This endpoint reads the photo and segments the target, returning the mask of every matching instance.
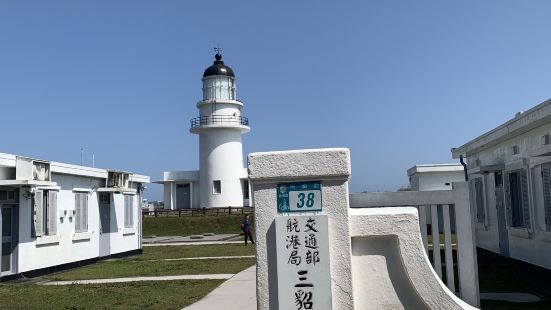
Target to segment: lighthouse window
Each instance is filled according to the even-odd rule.
[[[219,180],[214,180],[213,183],[213,194],[221,194],[221,181]]]

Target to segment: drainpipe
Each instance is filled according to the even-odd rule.
[[[468,180],[467,166],[466,163],[464,162],[464,158],[463,155],[460,155],[460,162],[464,169],[464,173],[465,181],[469,181]]]

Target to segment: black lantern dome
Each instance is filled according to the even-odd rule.
[[[204,71],[203,77],[206,77],[218,75],[226,76],[235,77],[233,70],[230,67],[226,66],[222,60],[222,55],[218,52],[215,56],[215,60],[213,64]]]

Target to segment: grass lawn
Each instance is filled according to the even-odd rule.
[[[149,236],[153,235],[160,236],[184,236],[207,233],[223,234],[226,233],[241,233],[241,225],[243,218],[241,215],[221,215],[217,216],[206,216],[184,217],[143,217],[143,236]],[[254,218],[251,214],[251,222]]]
[[[87,266],[74,269],[68,271],[47,276],[46,278],[53,280],[71,280],[127,277],[148,276],[183,275],[206,274],[235,274],[255,264],[255,258],[243,258],[239,259],[221,259],[199,260],[159,261],[153,262],[129,259],[120,259],[101,262]]]
[[[445,244],[445,239],[444,234],[440,234],[439,237],[439,241],[441,246]],[[452,244],[457,244],[457,238],[455,233],[453,234],[451,234],[451,240]],[[427,243],[431,245],[432,245],[432,235],[427,235]]]
[[[185,246],[164,246],[144,247],[143,251],[143,255],[132,257],[135,260],[146,260],[165,259],[191,257],[203,257],[226,256],[236,256],[255,255],[254,247],[250,245],[246,246],[239,244],[222,244],[218,245],[205,245],[197,246],[193,245]]]
[[[188,280],[183,281],[136,282],[111,284],[89,285],[46,286],[31,284],[8,284],[0,285],[0,309],[7,309],[142,309],[180,309],[197,301],[223,282],[223,280]]]
[[[544,301],[533,303],[513,303],[498,301],[482,301],[481,309],[519,309],[551,309],[551,270],[539,267],[513,259],[505,258],[491,252],[479,249],[478,254],[479,277],[480,289],[481,292],[527,292],[541,297]]]

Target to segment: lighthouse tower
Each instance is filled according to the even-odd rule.
[[[222,62],[222,56],[218,50],[213,64],[205,70],[202,78],[203,86],[203,99],[196,104],[199,111],[199,116],[191,120],[190,132],[199,135],[199,154],[200,162],[199,177],[200,199],[201,207],[213,207],[244,206],[244,195],[248,195],[248,185],[244,168],[241,135],[250,131],[248,119],[240,115],[244,104],[236,99],[236,80],[233,70]]]

